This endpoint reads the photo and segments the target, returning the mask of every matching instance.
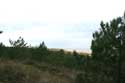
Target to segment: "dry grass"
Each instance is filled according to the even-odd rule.
[[[24,64],[24,63],[17,61],[8,60],[4,60],[0,59],[0,83],[74,83],[74,79],[75,79],[77,73],[79,73],[75,70],[73,70],[63,67],[58,67],[50,65],[45,63],[43,64],[38,64],[42,67],[39,68],[33,65]],[[42,69],[43,68],[45,69]]]

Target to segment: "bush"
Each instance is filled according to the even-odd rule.
[[[3,63],[4,62],[0,63],[0,83],[39,83],[40,81],[40,71],[37,69],[31,66],[24,65],[20,64],[17,64],[13,62],[5,62]]]
[[[83,74],[81,73],[77,75],[75,81],[75,83],[85,83],[85,80],[83,78]]]

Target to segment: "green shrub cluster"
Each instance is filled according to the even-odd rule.
[[[13,46],[9,47],[4,46],[1,42],[0,49],[0,58],[10,59],[23,60],[33,61],[40,62],[44,62],[49,63],[56,66],[62,66],[70,68],[79,69],[83,69],[84,61],[84,55],[80,54],[75,51],[73,53],[71,52],[66,52],[62,49],[58,50],[49,50],[43,41],[38,47],[32,47],[26,46],[26,44],[24,40],[23,39],[19,39],[22,37],[20,37],[17,41],[12,41],[11,39],[11,43],[12,45]]]

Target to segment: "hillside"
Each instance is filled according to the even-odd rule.
[[[54,66],[50,64],[43,63],[39,63],[35,64],[37,63],[31,65],[31,64],[24,62],[26,61],[19,62],[21,61],[11,60],[2,60],[1,58],[0,63],[0,83],[74,83],[74,80],[78,72],[78,71],[71,69],[66,68],[64,67],[60,67]]]
[[[101,63],[99,63],[91,58],[91,56],[82,55],[76,52],[71,53],[63,51],[64,50],[55,51],[44,49],[40,47],[36,48],[18,47],[0,47],[0,83],[81,83],[85,82],[92,83],[101,83],[99,82],[106,83],[111,83],[109,82],[113,81],[112,74],[107,75],[107,74],[104,73],[107,71],[109,72],[113,70],[112,67],[108,66],[107,65],[105,69],[105,64]]]
[[[0,83],[76,83],[76,78],[78,74],[84,72],[80,69],[84,69],[84,65],[83,61],[85,56],[79,53],[75,52],[66,51],[61,49],[57,50],[52,50],[41,47],[30,47],[32,48],[24,47],[6,47],[1,45],[0,48]]]
[[[117,75],[117,64],[114,62],[104,62],[99,59],[99,60],[92,57],[93,56],[88,56],[89,54],[84,53],[80,53],[76,51],[73,51],[73,52],[61,49],[51,49],[47,48],[44,44],[40,44],[40,46],[36,47],[31,47],[25,46],[25,44],[14,42],[17,43],[12,45],[14,46],[10,47],[4,46],[1,42],[0,47],[0,83],[85,83],[112,83],[116,82],[117,79],[114,80],[114,79]],[[123,61],[122,69],[124,69],[121,71],[123,74],[123,82],[125,73],[124,71],[125,67],[124,66],[125,62]],[[111,64],[114,63],[116,64]]]

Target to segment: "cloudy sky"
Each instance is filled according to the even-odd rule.
[[[0,0],[0,30],[4,30],[4,33],[0,35],[0,42],[2,42],[7,45],[9,45],[8,39],[17,40],[19,36],[23,37],[25,41],[33,46],[36,46],[43,41],[44,41],[46,45],[50,48],[57,48],[72,49],[79,50],[90,51],[90,47],[92,38],[92,33],[96,30],[98,30],[100,21],[102,20],[106,22],[111,20],[113,18],[120,16],[122,16],[124,11],[125,11],[125,4],[124,6],[125,1],[123,0]]]

